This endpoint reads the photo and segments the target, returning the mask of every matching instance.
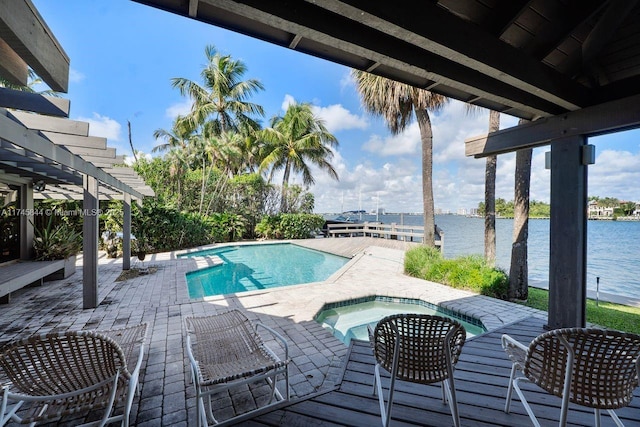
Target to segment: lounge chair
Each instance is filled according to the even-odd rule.
[[[7,344],[0,353],[0,370],[8,383],[2,384],[2,411],[0,426],[12,421],[34,425],[59,419],[70,415],[77,416],[93,411],[102,411],[102,416],[99,420],[87,422],[83,426],[103,425],[116,422],[128,427],[131,406],[138,383],[139,372],[143,354],[143,342],[147,325],[143,324],[135,327],[103,332],[89,331],[73,331],[37,335]],[[114,409],[122,403],[122,410],[116,415]]]
[[[187,340],[187,350],[192,370],[192,377],[196,391],[197,417],[198,426],[208,425],[208,418],[217,425],[224,425],[241,421],[281,401],[289,401],[289,388],[288,366],[289,360],[287,342],[281,335],[261,323],[251,323],[240,310],[231,310],[217,315],[186,318]],[[211,399],[212,395],[229,389],[265,379],[271,388],[269,402],[263,406],[220,422],[214,417]],[[279,342],[284,350],[284,358],[280,358],[264,344],[258,332],[259,327],[266,330]],[[285,381],[284,397],[276,386],[279,374],[283,376]],[[205,409],[205,399],[208,405]]]
[[[454,381],[454,369],[466,339],[466,330],[459,322],[445,317],[417,314],[399,314],[386,317],[380,320],[374,329],[369,328],[370,341],[376,361],[373,388],[373,393],[378,395],[383,426],[389,426],[396,379],[422,384],[442,383],[443,403],[448,400],[455,427],[460,425]],[[380,373],[381,367],[391,373],[388,402],[385,406]]]
[[[630,403],[633,391],[637,386],[640,373],[640,336],[621,332],[591,328],[566,328],[554,330],[541,334],[532,341],[528,347],[506,334],[502,336],[502,345],[513,364],[510,377],[504,412],[509,413],[512,394],[514,388],[535,427],[540,425],[520,386],[520,382],[532,382],[551,394],[560,397],[562,401],[559,426],[566,426],[569,402],[594,409],[596,426],[600,426],[600,411],[606,409],[618,426],[624,425],[613,410],[624,407]],[[525,375],[516,377],[517,371]]]

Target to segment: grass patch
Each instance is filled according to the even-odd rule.
[[[490,267],[481,256],[474,255],[445,260],[439,250],[424,245],[405,252],[404,272],[411,276],[447,285],[455,288],[468,290],[496,298],[504,299],[507,293],[508,285],[508,277],[505,272],[497,268]]]
[[[596,306],[596,301],[592,299],[587,299],[586,314],[587,322],[611,329],[640,334],[640,308],[600,301]],[[529,287],[528,295],[529,297],[526,302],[517,302],[523,305],[545,311],[548,311],[548,291],[543,289]]]

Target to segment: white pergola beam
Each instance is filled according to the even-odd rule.
[[[63,145],[67,147],[71,150],[71,148],[89,148],[97,150],[102,150],[107,149],[107,142],[106,138],[101,137],[72,135],[54,132],[42,131],[42,134],[57,145]]]
[[[22,125],[7,117],[7,111],[0,108],[0,137],[12,143],[77,171],[85,175],[89,175],[97,178],[102,182],[113,187],[130,194],[134,197],[142,199],[143,195],[137,191],[119,181],[114,177],[105,172],[89,162],[75,155],[62,147],[56,145],[35,132],[24,128]]]
[[[45,115],[64,117],[68,117],[70,105],[69,100],[62,98],[48,96],[5,88],[0,88],[0,107],[9,108],[20,110],[28,111]]]
[[[18,111],[11,111],[10,114],[27,128],[31,129],[70,135],[75,135],[83,137],[88,137],[89,127],[89,123],[51,116],[47,116]]]

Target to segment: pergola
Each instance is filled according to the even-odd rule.
[[[533,121],[527,124],[465,141],[467,156],[481,157],[546,145],[551,145],[551,204],[549,289],[550,295],[548,326],[553,328],[585,325],[586,284],[587,168],[593,159],[593,151],[587,143],[588,137],[638,127],[640,123],[640,7],[635,0],[400,0],[393,2],[369,0],[135,0],[142,3],[238,32],[285,47],[406,83],[469,103]]]
[[[70,105],[68,100],[0,87],[0,183],[5,194],[14,191],[19,194],[20,258],[26,260],[31,258],[34,238],[33,218],[34,199],[53,198],[83,200],[83,304],[86,309],[98,306],[98,200],[103,199],[122,199],[124,203],[124,254],[130,253],[131,217],[131,201],[154,195],[153,191],[131,168],[123,166],[124,158],[116,155],[115,149],[107,146],[106,138],[89,136],[89,124],[68,119]],[[0,75],[10,83],[27,86],[29,67],[52,89],[59,92],[66,92],[68,88],[69,59],[30,0],[0,2]],[[130,257],[123,256],[123,269],[130,269]]]

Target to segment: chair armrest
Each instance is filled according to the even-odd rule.
[[[256,334],[259,326],[266,330],[278,340],[280,341],[283,346],[285,351],[285,355],[284,360],[287,364],[289,360],[288,344],[285,338],[280,334],[273,329],[267,326],[260,322],[255,322]],[[273,356],[277,358],[274,352],[265,345],[265,347]]]
[[[506,353],[508,357],[521,371],[524,367],[526,358],[528,351],[528,347],[506,334],[503,334],[501,338],[502,346]]]

